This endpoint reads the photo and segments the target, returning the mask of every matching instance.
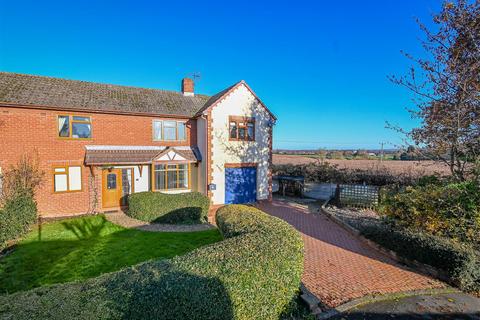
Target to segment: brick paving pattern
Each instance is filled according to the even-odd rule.
[[[279,201],[274,201],[270,203],[266,202],[258,205],[259,208],[272,215],[280,218],[288,222],[301,232],[305,246],[305,254],[304,271],[302,280],[306,287],[328,307],[335,307],[348,301],[368,295],[427,289],[444,287],[444,284],[427,276],[415,272],[405,267],[362,242],[322,214],[312,214],[306,206]]]

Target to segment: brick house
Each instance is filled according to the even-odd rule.
[[[0,72],[0,170],[6,170],[17,162],[22,155],[32,153],[38,154],[41,169],[45,172],[45,179],[35,196],[42,216],[62,216],[114,210],[127,205],[127,195],[134,192],[153,191],[172,193],[196,191],[207,194],[213,204],[254,202],[271,198],[272,127],[277,119],[243,80],[211,97],[194,93],[193,81],[187,78],[182,80],[181,92],[131,87]]]

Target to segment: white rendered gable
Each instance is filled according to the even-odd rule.
[[[155,161],[185,161],[186,159],[172,150],[170,151],[169,151],[165,154],[155,159]]]
[[[223,204],[225,196],[225,163],[231,164],[254,163],[257,165],[257,200],[267,199],[269,194],[269,178],[268,174],[269,170],[270,150],[270,132],[273,119],[269,113],[262,105],[246,86],[242,84],[221,100],[217,105],[212,108],[212,139],[211,143],[212,153],[210,168],[216,189],[212,191],[214,204]],[[229,141],[229,116],[239,116],[253,118],[255,119],[255,141]]]

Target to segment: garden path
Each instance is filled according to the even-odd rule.
[[[336,224],[318,211],[313,213],[312,207],[287,201],[274,200],[272,203],[266,202],[257,205],[260,209],[289,223],[301,232],[305,247],[304,271],[302,281],[307,289],[312,293],[326,306],[332,308],[352,300],[370,295],[375,295],[440,288],[444,288],[445,284],[408,268],[402,265],[364,243]]]

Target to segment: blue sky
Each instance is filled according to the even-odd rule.
[[[0,70],[126,85],[178,90],[181,78],[193,72],[200,72],[202,76],[196,87],[198,93],[213,94],[241,79],[245,80],[279,118],[274,133],[274,147],[295,149],[314,148],[379,148],[379,142],[399,143],[399,135],[385,128],[386,120],[409,128],[416,124],[405,110],[410,103],[410,93],[388,82],[387,75],[406,73],[409,63],[399,52],[404,50],[414,54],[422,54],[418,40],[421,35],[413,17],[430,23],[431,14],[439,10],[441,0],[303,1],[74,1],[0,1]]]

